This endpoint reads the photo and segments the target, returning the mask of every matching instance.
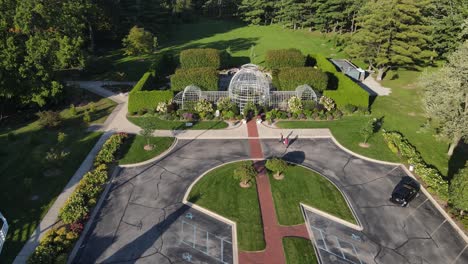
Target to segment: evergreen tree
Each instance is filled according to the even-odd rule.
[[[305,14],[304,3],[298,0],[284,0],[277,2],[276,7],[275,20],[280,23],[287,27],[295,29],[300,25],[302,25],[302,20]]]
[[[239,10],[241,18],[248,23],[257,25],[260,24],[265,24],[272,23],[275,16],[275,11],[276,1],[260,0],[242,0],[239,6]]]
[[[453,52],[463,40],[461,35],[463,22],[468,16],[468,1],[462,0],[431,0],[432,4],[427,6],[427,16],[433,25],[432,38],[432,48],[438,55],[444,57],[449,53]]]
[[[347,53],[354,57],[358,57],[365,60],[369,64],[370,68],[374,68],[378,70],[377,80],[381,80],[386,71],[393,67],[410,67],[416,65],[420,65],[428,61],[435,54],[430,49],[430,39],[429,34],[431,30],[421,13],[421,3],[416,0],[380,0],[382,1],[369,2],[362,8],[358,17],[358,30],[352,37],[346,49]]]

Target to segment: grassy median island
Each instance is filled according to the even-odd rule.
[[[215,169],[209,172],[194,185],[189,195],[188,200],[227,218],[237,223],[238,246],[240,250],[247,251],[256,251],[265,249],[265,243],[263,233],[263,228],[256,187],[255,183],[249,188],[246,189],[239,187],[239,181],[233,178],[234,170],[239,166],[240,162],[235,162]]]
[[[303,238],[295,237],[283,237],[283,247],[285,254],[287,264],[301,264],[306,263],[311,264],[318,263],[311,241]]]
[[[270,182],[279,224],[284,225],[295,225],[304,223],[304,220],[299,203],[301,202],[308,205],[352,223],[356,223],[355,219],[342,194],[328,179],[304,167],[296,165],[290,165],[284,173],[284,179],[279,181],[270,176]]]
[[[124,143],[121,148],[121,153],[122,157],[119,161],[120,165],[132,164],[142,162],[153,158],[159,155],[168,149],[174,142],[175,138],[171,137],[149,137],[149,144],[153,145],[153,149],[147,152],[144,148],[145,144],[147,144],[147,140],[143,136],[137,135],[131,135]]]
[[[227,123],[223,121],[200,121],[196,122],[196,121],[191,122],[181,121],[163,120],[156,117],[128,117],[128,120],[138,126],[144,125],[142,123],[148,122],[153,129],[160,130],[196,130],[219,129],[223,129],[228,127]],[[185,123],[192,123],[193,125],[188,127]]]

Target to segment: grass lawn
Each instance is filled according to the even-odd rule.
[[[384,116],[384,128],[388,130],[397,130],[404,134],[407,139],[415,146],[427,163],[432,165],[439,169],[442,174],[451,177],[459,168],[463,166],[468,157],[468,148],[464,147],[457,148],[451,159],[447,154],[449,143],[447,140],[439,139],[433,135],[437,132],[429,126],[425,126],[426,122],[425,114],[421,103],[422,93],[421,88],[417,86],[417,81],[422,72],[403,70],[397,70],[398,78],[394,80],[385,80],[381,83],[385,86],[392,88],[392,92],[390,96],[382,97],[378,97],[371,108],[374,116]],[[428,71],[433,71],[437,68],[427,68]]]
[[[10,227],[5,245],[1,254],[2,263],[11,263],[26,241],[74,173],[99,138],[102,133],[91,133],[86,131],[87,125],[82,122],[83,111],[90,108],[90,102],[94,102],[95,112],[91,115],[92,123],[101,122],[116,105],[109,100],[104,99],[86,92],[73,90],[73,94],[70,98],[71,102],[81,106],[77,108],[77,115],[72,117],[69,110],[63,107],[56,110],[61,110],[61,115],[64,119],[60,127],[51,129],[47,128],[41,128],[32,113],[22,113],[8,118],[1,123],[0,134],[0,209],[2,213],[8,220]],[[45,160],[46,153],[52,148],[70,153],[62,159],[52,162]],[[57,141],[58,132],[63,132],[67,135],[65,140],[61,145]]]
[[[340,144],[352,151],[365,156],[376,159],[381,160],[395,162],[400,162],[399,158],[390,151],[383,139],[381,130],[370,138],[368,142],[371,146],[368,148],[363,148],[359,146],[359,143],[363,141],[363,137],[360,134],[360,130],[370,117],[364,116],[347,116],[340,120],[330,121],[278,121],[277,126],[281,128],[329,128],[334,136]]]
[[[265,249],[265,243],[263,235],[263,228],[256,186],[254,181],[251,188],[244,189],[239,186],[239,181],[233,178],[234,169],[239,166],[239,162],[235,162],[218,168],[208,173],[194,185],[189,195],[188,200],[236,222],[237,224],[238,245],[240,250],[249,251],[256,251]]]
[[[223,121],[210,121],[190,122],[194,125],[188,128],[185,124],[188,122],[181,121],[162,120],[156,117],[128,117],[128,120],[135,124],[135,125],[140,126],[145,122],[150,122],[152,129],[163,130],[194,130],[217,129],[223,129],[228,127],[227,123]]]
[[[312,247],[311,241],[303,238],[295,237],[283,237],[283,247],[285,254],[287,264],[304,264],[302,263],[313,264],[318,263],[313,246]]]
[[[215,48],[223,50],[228,50],[234,58],[234,63],[241,65],[250,62],[251,49],[253,45],[254,58],[253,63],[259,64],[263,64],[266,51],[271,49],[290,48],[296,48],[301,50],[305,53],[321,54],[332,57],[341,57],[342,53],[340,48],[334,48],[332,39],[318,32],[310,32],[306,29],[293,31],[294,30],[284,29],[280,25],[262,26],[248,26],[238,21],[231,20],[227,21],[217,20],[202,19],[197,23],[175,25],[166,41],[161,40],[161,52],[168,52],[178,55],[182,49],[193,48]],[[124,80],[137,81],[153,62],[154,54],[141,56],[124,56],[122,50],[114,50],[103,55],[101,58],[111,62],[104,65],[111,65],[111,70],[90,76],[87,78],[100,80],[111,79],[115,80],[120,79]]]
[[[119,164],[123,165],[126,164],[132,164],[142,162],[150,159],[157,156],[166,150],[171,146],[174,141],[174,137],[151,137],[148,142],[154,146],[153,150],[149,151],[144,150],[144,147],[147,143],[146,139],[142,136],[138,135],[133,135],[129,138],[128,138],[122,146],[120,152],[122,153],[122,157],[119,161]]]
[[[353,223],[357,223],[340,191],[328,180],[324,177],[302,166],[290,165],[284,173],[285,176],[283,180],[275,180],[270,174],[270,182],[276,210],[278,221],[281,225],[295,225],[304,223],[304,219],[299,204],[300,202],[318,209]]]

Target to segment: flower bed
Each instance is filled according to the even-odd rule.
[[[83,230],[84,225],[92,209],[96,204],[99,197],[104,188],[104,184],[108,181],[109,173],[108,165],[115,161],[115,156],[117,151],[127,136],[125,133],[119,133],[111,136],[104,144],[102,148],[97,155],[94,162],[94,169],[84,175],[75,190],[60,210],[59,215],[60,223],[58,224],[59,228],[52,228],[45,236],[28,260],[28,264],[45,263],[66,263],[69,253]]]

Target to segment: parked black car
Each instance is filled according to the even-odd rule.
[[[403,207],[407,206],[410,201],[417,195],[420,189],[420,184],[412,178],[408,176],[404,176],[401,180],[395,187],[393,191],[391,196],[390,201]]]

